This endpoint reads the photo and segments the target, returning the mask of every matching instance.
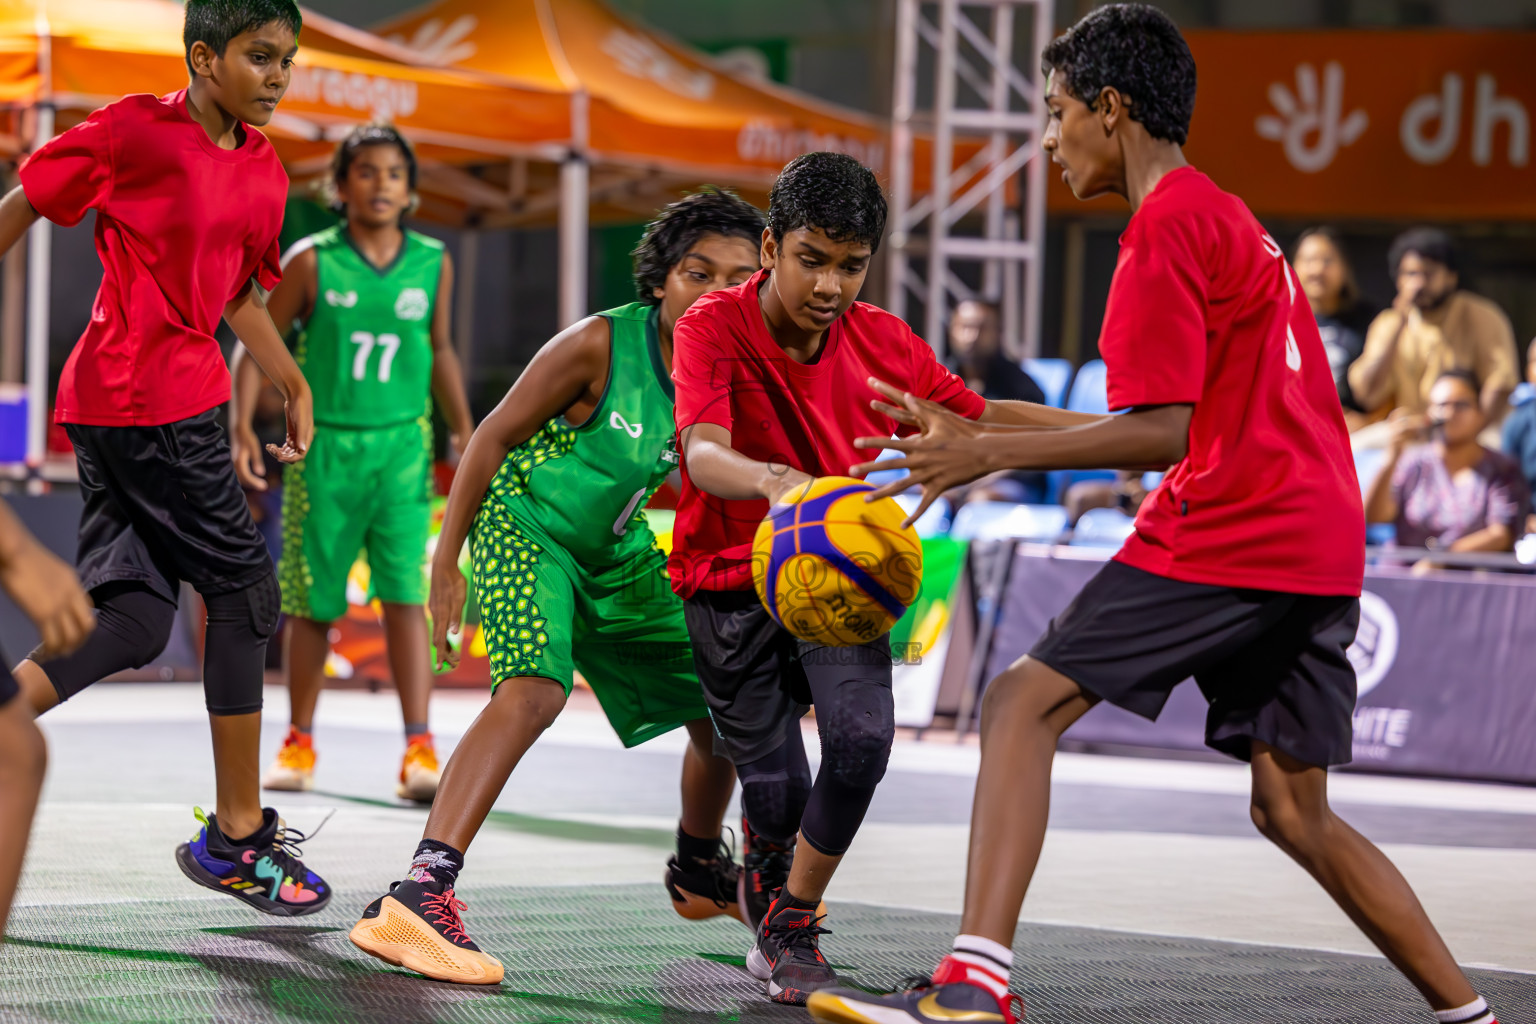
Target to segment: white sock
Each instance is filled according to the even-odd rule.
[[[955,939],[950,959],[965,966],[966,972],[966,981],[988,989],[1000,1000],[1007,997],[1013,957],[1012,949],[985,937],[970,935],[960,935]]]
[[[1495,1016],[1484,999],[1479,997],[1464,1006],[1448,1010],[1435,1011],[1435,1015],[1442,1024],[1496,1024]]]

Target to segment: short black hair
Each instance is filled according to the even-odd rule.
[[[664,287],[667,276],[701,237],[712,234],[749,241],[755,246],[760,243],[765,221],[761,211],[729,190],[707,185],[699,190],[667,206],[647,225],[639,242],[632,253],[634,282],[639,300],[651,304],[659,303],[653,289]]]
[[[230,41],[241,34],[252,31],[273,22],[282,24],[298,36],[302,27],[302,16],[295,0],[185,0],[185,14],[183,39],[189,73],[191,72],[190,51],[194,43],[202,41],[222,58]]]
[[[1196,66],[1189,48],[1174,22],[1163,12],[1147,4],[1121,3],[1096,8],[1045,47],[1042,57],[1042,71],[1059,74],[1065,91],[1095,109],[1102,89],[1112,86],[1127,99],[1129,117],[1143,125],[1152,137],[1182,145],[1186,143],[1196,95]]]
[[[1449,379],[1460,381],[1466,384],[1474,395],[1481,395],[1481,383],[1474,370],[1463,368],[1453,368],[1439,372],[1434,383]]]
[[[1359,289],[1355,273],[1344,242],[1342,232],[1333,225],[1323,224],[1304,229],[1297,237],[1291,249],[1290,260],[1294,264],[1304,242],[1313,237],[1322,238],[1331,245],[1343,267],[1344,278],[1339,297],[1344,307],[1354,306],[1359,297]]]
[[[1440,229],[1427,227],[1416,227],[1406,231],[1395,238],[1388,252],[1389,271],[1393,279],[1397,277],[1403,258],[1412,252],[1424,259],[1439,263],[1453,272],[1460,273],[1459,257],[1454,243],[1448,233]]]
[[[872,252],[878,250],[887,219],[887,201],[873,172],[848,155],[830,152],[814,152],[801,155],[786,165],[777,178],[770,193],[768,223],[775,240],[780,243],[789,232],[802,228],[819,230],[834,242],[861,242],[869,245]]]
[[[331,208],[339,214],[344,213],[345,204],[339,199],[338,190],[345,181],[359,151],[366,147],[387,145],[396,147],[401,153],[407,166],[409,188],[413,195],[413,207],[418,178],[418,165],[413,146],[395,126],[385,123],[375,122],[356,126],[339,145],[333,154],[331,162]]]

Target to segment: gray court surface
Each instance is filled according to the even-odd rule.
[[[363,906],[402,873],[426,814],[391,798],[400,749],[397,708],[387,695],[326,694],[316,732],[321,764],[316,793],[271,795],[290,824],[308,831],[330,816],[303,853],[336,890],[330,906],[306,919],[268,918],[184,880],[171,859],[174,846],[194,832],[191,804],[211,805],[207,730],[197,689],[100,687],[43,721],[53,753],[50,778],[0,965],[0,1023],[17,1022],[607,1022],[807,1021],[804,1011],[770,1004],[742,966],[749,933],[730,918],[690,924],[672,914],[659,881],[676,819],[679,737],[628,752],[617,748],[596,710],[578,701],[518,769],[470,852],[460,887],[470,934],[507,965],[507,980],[487,990],[435,983],[366,957],[345,938]],[[1255,835],[1246,817],[1245,778],[1237,768],[1082,756],[1059,760],[1048,844],[1018,932],[1016,981],[1034,1022],[1432,1023],[1419,997],[1297,869]],[[1336,780],[1339,805],[1400,864],[1504,1024],[1536,1023],[1536,791],[1359,778]],[[901,743],[861,836],[828,895],[831,913],[823,949],[850,984],[881,991],[931,968],[956,930],[975,752],[929,743]],[[458,695],[438,701],[437,728],[445,755],[479,705]],[[285,707],[271,691],[263,759],[276,749]]]

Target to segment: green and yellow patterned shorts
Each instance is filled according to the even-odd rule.
[[[544,677],[560,683],[569,695],[578,668],[597,696],[613,728],[626,747],[635,746],[708,713],[692,659],[681,603],[669,586],[665,557],[653,543],[624,564],[589,571],[531,524],[522,521],[503,503],[492,496],[482,506],[471,534],[472,577],[494,684],[517,677]]]

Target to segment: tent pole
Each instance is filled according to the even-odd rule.
[[[559,326],[562,330],[582,319],[587,313],[589,165],[581,155],[573,153],[561,165],[560,182],[559,244]]]
[[[27,251],[28,271],[26,341],[27,421],[26,460],[33,473],[40,471],[46,452],[49,370],[51,239],[51,222],[40,217],[32,226]],[[35,149],[54,135],[55,112],[51,103],[38,104]]]

